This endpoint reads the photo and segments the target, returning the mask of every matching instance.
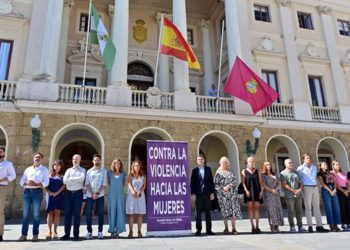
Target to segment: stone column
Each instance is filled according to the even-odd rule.
[[[40,73],[39,77],[44,79],[56,81],[57,77],[56,72],[57,74],[58,57],[60,41],[61,30],[63,9],[63,4],[64,0],[48,0],[48,7],[46,15],[47,15],[45,28],[43,40],[43,45],[41,57]]]
[[[131,89],[127,83],[128,52],[129,23],[129,0],[115,0],[114,11],[114,15],[113,19],[111,37],[114,44],[116,48],[116,54],[114,63],[110,73],[109,84],[108,88],[107,93],[106,101],[108,105],[123,106],[131,106]]]
[[[202,19],[199,24],[200,27],[202,31],[203,54],[204,56],[204,67],[205,71],[204,76],[204,95],[208,95],[210,88],[211,90],[211,86],[214,82],[214,80],[213,73],[214,71],[212,63],[212,57],[210,44],[209,25],[210,24],[209,20],[206,20]]]
[[[176,110],[195,111],[196,109],[196,98],[195,94],[190,92],[189,85],[189,72],[188,63],[184,61],[174,58],[174,102]],[[185,39],[187,38],[187,30],[186,7],[186,0],[173,0],[173,21],[180,31]]]
[[[298,58],[298,53],[295,41],[294,23],[295,21],[294,12],[291,11],[290,7],[292,3],[292,0],[276,0],[276,2],[279,6],[280,22],[281,22],[283,39],[286,53],[288,71],[289,85],[291,87],[291,91],[293,100],[295,116],[296,120],[300,120],[311,121],[312,119],[311,111],[309,103],[308,103],[305,89],[304,84],[302,77],[302,73],[300,69],[300,64]]]
[[[340,109],[341,119],[343,123],[350,123],[350,110],[348,88],[345,77],[344,72],[341,65],[341,61],[337,50],[336,37],[336,32],[334,29],[334,23],[336,22],[331,15],[332,9],[327,6],[318,6],[318,10],[321,16],[322,24],[323,24],[324,36],[327,47],[327,50],[331,64],[332,77],[338,105]]]
[[[60,37],[64,0],[34,0],[33,5],[29,31],[23,78],[19,82],[17,86],[15,95],[17,99],[52,101],[56,101],[58,98],[58,84],[47,84],[47,82],[55,82],[57,77],[57,71]]]
[[[246,4],[246,0],[220,0],[225,3],[225,22],[227,39],[229,67],[231,70],[237,55],[248,65],[252,68],[252,61],[251,48],[249,34],[249,23],[246,12],[248,12]],[[234,98],[235,112],[236,114],[245,115],[252,115],[252,111],[249,104],[237,98]],[[259,112],[258,115],[262,115]]]
[[[160,54],[159,57],[157,84],[159,89],[163,92],[169,92],[169,56]],[[160,28],[161,14],[163,13],[158,12],[157,15],[157,21]],[[172,15],[164,15],[168,18]]]
[[[74,5],[74,0],[64,0],[64,5],[62,21],[61,34],[60,41],[59,54],[57,72],[57,81],[60,83],[64,83],[65,74],[65,70],[67,62],[66,61],[67,51],[68,33],[69,29],[70,17],[71,10]]]

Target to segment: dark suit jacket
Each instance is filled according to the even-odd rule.
[[[207,195],[209,196],[210,194],[215,192],[215,189],[213,180],[213,176],[211,170],[211,168],[207,166],[204,167],[204,188],[202,193],[201,186],[201,177],[199,172],[199,168],[197,165],[192,171],[190,185],[191,191],[191,195],[195,194],[198,198],[202,195]]]

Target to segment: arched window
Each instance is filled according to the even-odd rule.
[[[128,83],[131,87],[132,89],[137,90],[146,90],[154,85],[154,79],[152,70],[145,64],[141,62],[133,62],[128,65]]]

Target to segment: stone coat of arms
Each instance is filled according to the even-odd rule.
[[[146,27],[144,27],[145,23],[143,20],[139,19],[135,21],[136,25],[133,26],[133,37],[136,41],[140,43],[144,42],[147,38],[147,31],[148,31]]]

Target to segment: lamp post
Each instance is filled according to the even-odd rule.
[[[31,120],[30,125],[32,129],[32,148],[33,152],[36,152],[38,149],[40,141],[40,131],[39,129],[41,125],[41,121],[38,114],[36,114]]]
[[[255,127],[252,134],[255,140],[254,147],[254,148],[252,147],[251,142],[248,138],[246,141],[246,152],[248,156],[252,156],[255,155],[259,145],[259,140],[261,136],[261,131],[256,127]]]

